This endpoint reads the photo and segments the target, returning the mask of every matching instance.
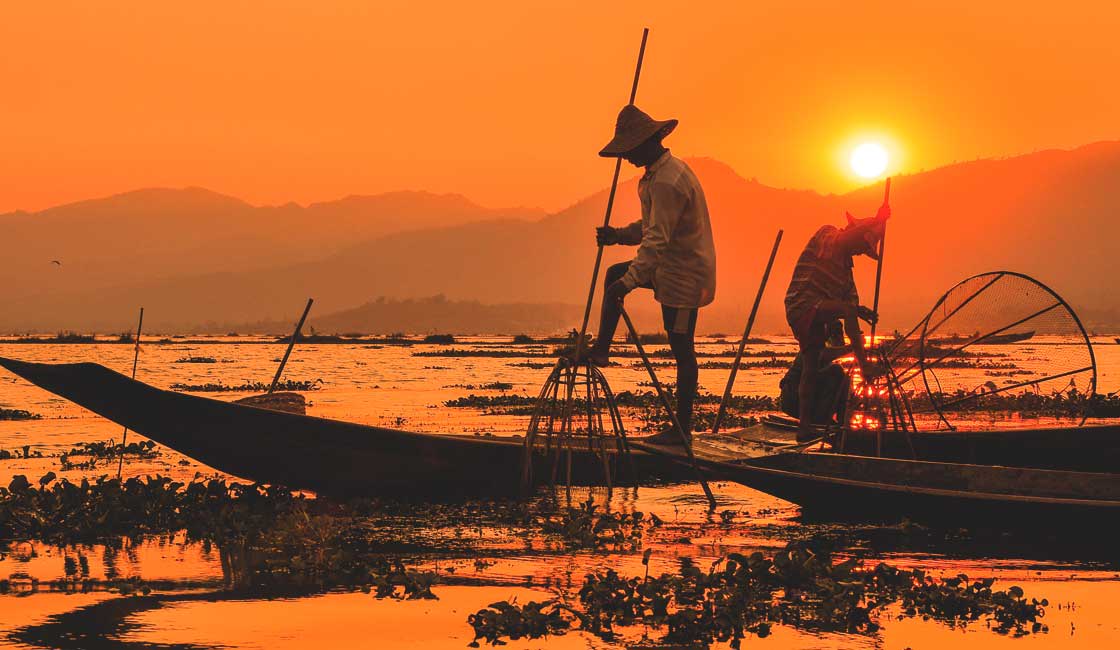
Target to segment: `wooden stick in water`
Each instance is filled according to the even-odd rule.
[[[727,384],[712,429],[712,436],[717,435],[720,429],[732,391],[738,368],[753,327],[760,304],[783,236],[784,231],[780,229],[777,235],[747,322],[743,336],[738,347],[737,353],[731,369]]]
[[[666,394],[644,349],[637,331],[625,309],[620,305],[621,314],[626,324],[649,376],[662,404],[669,416],[672,424],[679,434],[686,450],[689,461],[707,498],[711,511],[716,510],[716,502],[713,494],[697,463],[693,452],[690,438],[684,431]]]
[[[267,392],[269,394],[273,393],[281,378],[283,371],[296,342],[299,336],[303,325],[313,303],[313,298],[309,298],[305,308],[297,324],[289,342],[289,344],[281,361],[275,376]]]
[[[138,365],[138,357],[140,349],[140,340],[142,329],[144,310],[141,306],[139,313],[139,318],[134,345],[134,363],[132,369],[132,379],[135,379]],[[118,481],[121,477],[123,468],[123,451],[127,441],[128,426],[123,428],[121,450],[118,463]]]

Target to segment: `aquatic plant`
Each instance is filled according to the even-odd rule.
[[[456,341],[453,335],[447,334],[431,334],[424,337],[422,343],[429,344],[450,345],[455,343]]]
[[[125,456],[129,456],[141,459],[150,459],[161,455],[153,441],[139,441],[126,444],[117,443],[112,440],[91,442],[83,442],[60,455],[60,465],[63,470],[83,469],[94,469],[100,461],[110,461]],[[86,461],[74,462],[73,457],[88,457]]]
[[[4,449],[0,449],[0,460],[39,458],[43,458],[44,454],[40,451],[32,451],[30,445],[25,445],[13,452]]]
[[[11,409],[0,407],[0,421],[7,420],[37,420],[42,418],[41,415],[22,409]]]
[[[360,500],[342,504],[308,498],[281,487],[232,483],[217,479],[180,482],[160,476],[122,480],[105,477],[73,483],[50,472],[33,484],[23,475],[16,475],[6,488],[0,486],[0,540],[38,540],[58,546],[184,532],[188,541],[218,546],[224,570],[232,587],[245,590],[269,590],[318,591],[341,586],[361,588],[377,596],[409,599],[433,598],[434,574],[408,569],[398,560],[385,557],[365,520],[373,506]]]
[[[647,518],[642,512],[618,513],[603,511],[590,498],[576,507],[569,507],[555,513],[539,515],[536,522],[540,529],[547,533],[559,535],[569,548],[578,548],[624,550],[633,550],[641,547],[643,534],[651,528],[662,526],[662,522],[655,514]]]
[[[200,356],[186,356],[178,359],[172,362],[178,364],[185,363],[208,364],[217,363],[217,359],[212,357]]]
[[[518,334],[513,337],[512,343],[516,345],[520,345],[531,344],[536,342],[532,337],[526,334]]]
[[[646,576],[625,578],[611,568],[588,574],[578,592],[579,608],[568,605],[560,598],[541,603],[495,603],[467,617],[476,634],[470,646],[477,648],[480,640],[497,646],[507,638],[540,638],[549,634],[563,634],[579,623],[579,629],[606,640],[617,640],[624,629],[640,625],[662,635],[653,642],[705,648],[718,641],[739,649],[746,635],[768,636],[773,625],[787,625],[807,629],[867,634],[879,630],[878,618],[886,607],[897,604],[903,616],[922,617],[958,626],[985,619],[996,633],[1018,635],[1047,631],[1041,620],[1047,600],[1026,599],[1021,588],[993,591],[993,580],[972,580],[963,575],[940,580],[922,571],[897,569],[883,562],[869,569],[859,560],[834,561],[828,553],[816,552],[796,543],[771,556],[731,554],[715,562],[705,572],[688,557],[680,558],[678,572],[650,578],[648,571],[649,551],[643,558]]]
[[[263,392],[269,389],[271,385],[261,382],[248,382],[237,385],[224,384],[219,381],[215,383],[195,384],[175,383],[170,386],[172,390],[191,392]],[[276,391],[311,391],[318,390],[324,382],[321,378],[313,381],[305,380],[283,380],[276,385]]]

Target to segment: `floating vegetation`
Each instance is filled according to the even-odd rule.
[[[663,522],[654,514],[647,518],[641,511],[624,514],[599,511],[599,507],[590,498],[576,507],[569,507],[560,512],[539,516],[536,523],[544,532],[559,535],[568,548],[583,548],[605,550],[635,550],[641,547],[642,539],[645,532],[652,528],[661,526]]]
[[[507,364],[511,367],[522,367],[537,370],[550,369],[555,366],[555,362],[540,362],[525,361],[521,362]]]
[[[249,382],[237,385],[218,383],[194,384],[175,383],[170,386],[172,390],[191,392],[260,392],[267,391],[272,385],[260,382]],[[313,381],[301,380],[285,380],[278,383],[274,389],[278,391],[310,391],[319,390],[323,382],[322,378]]]
[[[200,356],[187,356],[176,359],[173,363],[179,364],[190,363],[201,364],[212,364],[217,363],[217,359],[212,357]]]
[[[532,344],[537,342],[532,337],[526,334],[518,334],[513,337],[512,344],[519,345]]]
[[[455,388],[467,390],[490,390],[507,391],[513,389],[513,384],[506,382],[496,381],[488,383],[475,385],[473,384],[457,384],[448,386],[444,388]]]
[[[112,440],[101,441],[81,443],[60,455],[60,465],[63,470],[85,469],[94,469],[100,461],[110,461],[123,457],[131,457],[139,459],[151,459],[161,455],[153,441],[141,441],[125,444],[116,443]],[[75,461],[74,457],[87,458],[83,461]]]
[[[37,420],[42,418],[41,415],[20,409],[10,409],[0,407],[0,421],[9,420],[14,420],[18,421],[25,420]]]
[[[611,568],[588,574],[578,592],[578,606],[571,606],[561,598],[521,605],[509,602],[495,603],[467,617],[476,635],[470,646],[478,647],[480,641],[499,646],[506,639],[534,639],[578,629],[607,641],[618,642],[629,627],[660,634],[659,638],[642,641],[703,649],[718,641],[738,650],[747,636],[767,637],[775,624],[813,630],[871,634],[880,629],[879,621],[886,606],[899,605],[902,616],[936,620],[956,627],[983,620],[996,633],[1017,636],[1048,631],[1042,621],[1048,601],[1025,598],[1023,589],[992,590],[994,579],[972,580],[964,575],[939,580],[918,569],[900,570],[883,562],[869,569],[858,559],[836,562],[830,555],[793,544],[769,558],[757,552],[749,556],[735,553],[715,561],[706,572],[687,557],[681,558],[677,573],[648,576],[649,551],[643,557],[647,575],[625,579]]]
[[[227,482],[216,479],[182,483],[163,476],[122,480],[103,477],[78,483],[57,479],[52,471],[33,484],[23,475],[15,476],[6,488],[0,486],[0,540],[38,540],[58,546],[93,543],[107,539],[185,533],[187,541],[219,546],[223,565],[236,589],[248,590],[314,592],[342,586],[358,588],[380,597],[409,599],[434,598],[435,574],[407,569],[400,561],[384,557],[365,521],[373,511],[369,503],[356,501],[345,506],[302,496],[283,488]]]
[[[24,445],[23,447],[12,452],[4,449],[0,449],[0,460],[22,459],[39,458],[45,457],[41,451],[32,451],[30,445]]]
[[[456,341],[454,336],[449,334],[432,334],[425,336],[422,342],[426,344],[453,345]]]
[[[537,396],[525,395],[479,395],[471,394],[442,402],[444,406],[454,408],[468,408],[485,409],[490,415],[522,415],[531,414],[537,403]],[[616,404],[620,407],[657,411],[664,410],[655,391],[623,391],[615,394]],[[769,396],[731,395],[727,408],[741,412],[763,412],[779,410],[778,398]],[[699,393],[694,403],[698,405],[720,404],[721,396],[709,393]],[[576,397],[573,403],[585,405],[586,401]],[[667,387],[670,393],[672,399],[671,388]]]
[[[1095,394],[1088,397],[1074,388],[1063,392],[1044,393],[1031,391],[1019,393],[1007,393],[985,394],[997,388],[989,381],[989,385],[974,391],[959,390],[952,393],[938,393],[934,396],[938,404],[943,404],[946,411],[957,412],[999,412],[1014,413],[1024,417],[1058,417],[1079,418],[1085,416],[1099,418],[1120,418],[1120,395],[1109,395]],[[929,397],[923,394],[914,399],[915,408],[930,408]]]

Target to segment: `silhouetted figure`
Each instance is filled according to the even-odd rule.
[[[590,353],[590,361],[601,366],[609,364],[610,347],[621,314],[620,307],[625,296],[636,287],[653,289],[655,298],[662,306],[663,323],[677,367],[677,416],[686,436],[690,436],[698,372],[694,341],[698,309],[713,302],[715,291],[715,251],[707,205],[701,185],[691,169],[662,145],[662,141],[678,124],[677,120],[657,121],[631,104],[619,112],[613,140],[599,153],[605,157],[620,157],[646,170],[637,187],[641,204],[641,219],[621,228],[605,227],[596,230],[599,245],[639,245],[639,250],[632,261],[614,265],[607,269],[598,337]],[[647,439],[656,443],[681,444],[679,436],[670,429]]]
[[[863,337],[858,321],[862,319],[870,323],[877,319],[877,313],[859,304],[859,298],[853,275],[854,257],[862,254],[877,260],[879,242],[890,214],[889,206],[883,205],[874,217],[858,220],[847,214],[848,224],[842,230],[830,225],[820,228],[808,243],[798,260],[785,299],[787,320],[799,344],[803,364],[798,393],[799,411],[798,441],[807,441],[819,437],[812,433],[814,394],[826,339],[826,324],[841,319],[865,380],[875,377],[875,369],[869,364],[865,353]]]
[[[811,409],[811,422],[816,425],[842,424],[844,422],[850,383],[847,372],[834,361],[852,351],[844,342],[843,324],[837,320],[827,325],[827,342],[821,353],[814,390],[814,399]],[[783,412],[793,417],[800,417],[800,384],[804,366],[804,357],[799,353],[780,382],[780,407]]]

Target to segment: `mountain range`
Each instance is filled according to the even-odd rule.
[[[308,296],[317,299],[311,325],[369,332],[397,331],[404,321],[414,330],[462,333],[545,330],[581,311],[595,253],[594,227],[602,222],[608,191],[599,191],[552,215],[531,208],[488,209],[457,195],[401,192],[307,205],[257,206],[201,189],[147,189],[30,213],[0,214],[7,246],[0,272],[6,308],[0,315],[0,331],[126,331],[142,304],[152,331],[235,329],[254,323],[293,321]],[[1070,150],[1049,150],[1009,158],[972,161],[893,178],[881,311],[885,327],[905,329],[917,320],[945,290],[968,275],[1002,268],[1032,274],[1067,298],[1092,329],[1115,331],[1120,323],[1120,298],[1110,288],[1116,249],[1120,142],[1102,142]],[[782,299],[795,259],[813,230],[826,223],[843,225],[845,210],[862,217],[872,213],[882,200],[882,183],[840,195],[767,187],[712,159],[688,158],[705,188],[716,238],[719,271],[716,303],[701,314],[700,330],[734,332],[741,330],[777,229],[784,229],[784,238],[759,317],[758,334],[785,332]],[[638,217],[635,174],[620,184],[612,221],[619,226]],[[657,329],[652,300],[643,294],[631,300],[644,329]],[[874,261],[861,257],[856,274],[866,302],[871,301]],[[409,318],[393,320],[381,306],[438,295],[442,299],[414,302]],[[608,248],[605,264],[629,258],[635,249]],[[438,305],[425,328],[420,304]]]

